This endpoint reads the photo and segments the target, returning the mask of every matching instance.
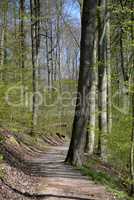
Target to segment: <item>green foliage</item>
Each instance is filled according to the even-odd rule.
[[[73,119],[74,109],[74,104],[72,107],[72,99],[75,98],[76,92],[75,94],[76,82],[74,81],[64,80],[61,81],[62,87],[62,93],[59,89],[58,81],[54,83],[54,89],[50,90],[46,89],[44,91],[44,86],[39,88],[39,91],[43,98],[43,102],[38,108],[38,119],[37,126],[35,126],[35,131],[40,132],[44,132],[44,134],[54,134],[57,132],[61,133],[70,134]],[[1,126],[6,129],[10,129],[12,131],[19,132],[23,132],[31,129],[32,119],[32,110],[30,102],[32,98],[32,81],[30,81],[31,77],[30,71],[26,70],[27,77],[25,79],[25,98],[21,100],[21,95],[22,95],[20,91],[21,87],[21,79],[19,82],[19,75],[20,71],[16,71],[16,79],[12,79],[12,77],[7,77],[6,81],[0,81],[0,88],[1,92],[0,97],[0,118]],[[15,107],[7,103],[6,98],[7,92],[12,88],[14,89],[9,92],[8,98],[12,103],[16,104],[22,103],[22,105]],[[9,65],[7,65],[7,73],[9,69],[9,74],[10,74]],[[67,124],[67,127],[62,127],[62,124]],[[16,70],[16,68],[12,68],[12,71]]]
[[[114,115],[115,117],[115,119],[114,119],[116,123],[113,123],[113,127],[112,132],[109,136],[109,154],[109,158],[110,162],[121,170],[127,170],[127,166],[129,159],[129,155],[128,153],[130,149],[131,129],[131,117],[118,112],[119,111],[115,111],[116,114]]]
[[[122,200],[131,200],[134,198],[129,197],[127,193],[128,192],[123,191],[123,189],[121,189],[121,185],[120,180],[117,176],[111,175],[108,173],[103,171],[99,171],[94,169],[93,166],[91,168],[89,162],[88,165],[84,166],[81,168],[81,172],[85,175],[89,177],[89,179],[90,179],[96,182],[97,183],[101,184],[106,186],[107,190],[113,194],[117,199]],[[94,165],[97,164],[97,163],[93,161]]]

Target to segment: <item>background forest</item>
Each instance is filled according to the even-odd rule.
[[[74,116],[79,109],[75,108],[76,98],[78,101],[78,92],[82,93],[79,86],[77,91],[77,87],[80,83],[82,88],[86,87],[86,78],[81,79],[83,71],[79,70],[82,66],[81,55],[88,62],[88,50],[81,45],[81,37],[84,37],[84,30],[82,33],[81,19],[83,7],[83,0],[1,0],[0,3],[0,130],[8,130],[19,133],[24,132],[34,137],[44,134],[53,136],[57,133],[65,136],[70,139],[74,122]],[[86,119],[80,117],[80,119],[86,126],[82,129],[78,127],[78,131],[73,129],[73,134],[79,144],[78,151],[80,151],[80,161],[75,158],[70,158],[68,153],[67,161],[78,166],[83,164],[82,158],[85,150],[87,155],[104,161],[118,171],[118,175],[131,195],[134,195],[134,4],[133,0],[99,0],[98,3],[95,16],[95,27],[93,53],[93,64],[90,70],[88,77],[91,82],[88,103],[84,109],[88,111]],[[83,136],[87,144],[80,142],[85,127],[87,135]]]

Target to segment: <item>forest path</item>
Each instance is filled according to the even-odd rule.
[[[107,193],[105,188],[106,187],[95,184],[93,181],[89,181],[88,178],[82,175],[79,170],[75,169],[71,166],[64,163],[65,157],[68,149],[68,145],[64,145],[66,146],[50,146],[47,148],[47,152],[37,157],[39,158],[34,158],[33,160],[27,161],[27,165],[31,176],[34,176],[41,177],[40,183],[37,187],[36,189],[36,193],[42,196],[46,196],[45,200],[46,199],[51,200],[65,199],[72,200],[70,199],[83,200],[99,200],[101,199],[106,200],[110,199],[111,200],[111,196]]]
[[[116,200],[111,194],[107,192],[106,188],[102,185],[96,184],[87,177],[81,174],[80,170],[76,169],[69,165],[64,163],[65,158],[68,150],[68,144],[56,138],[45,137],[44,139],[39,142],[44,147],[40,149],[38,145],[31,146],[30,143],[26,143],[32,139],[27,136],[19,135],[15,136],[11,134],[6,136],[8,136],[3,144],[2,151],[5,157],[8,162],[3,165],[5,172],[4,178],[0,180],[0,200],[10,199],[11,200],[31,200],[29,199],[38,200],[88,200]],[[13,165],[17,162],[17,166]]]

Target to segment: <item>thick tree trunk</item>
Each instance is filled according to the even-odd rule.
[[[86,132],[89,114],[89,96],[92,85],[94,79],[93,74],[93,55],[94,43],[96,26],[96,15],[97,1],[95,0],[84,0],[83,7],[82,22],[81,47],[80,64],[80,68],[78,86],[77,100],[76,104],[75,115],[73,125],[72,136],[70,145],[68,153],[66,160],[68,162],[75,165],[82,165],[84,156],[84,152],[86,139]]]
[[[134,87],[134,59],[133,57],[133,61],[132,74],[132,83],[131,81],[132,85],[132,89],[133,88],[131,98],[132,99],[131,103],[132,107],[132,126],[131,135],[131,139],[130,154],[130,195],[133,196],[134,194],[134,89],[133,85]],[[133,39],[134,41],[134,36]],[[133,51],[134,53],[134,50]]]
[[[132,100],[132,104],[133,108],[132,115],[133,118],[131,119],[133,120],[132,125],[132,130],[131,141],[130,156],[130,182],[131,180],[130,187],[130,192],[131,196],[134,195],[134,93],[133,91]],[[134,80],[133,83],[134,85]]]
[[[134,94],[133,92],[132,98],[132,102],[133,110],[132,115],[133,119],[131,120],[133,120],[132,124],[132,128],[131,143],[130,158],[130,176],[131,180],[130,189],[130,194],[133,195],[134,195]],[[133,83],[134,85],[134,80]]]

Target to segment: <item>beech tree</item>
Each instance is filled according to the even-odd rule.
[[[32,58],[32,69],[33,67],[32,76],[32,83],[33,91],[32,108],[32,128],[31,133],[33,133],[34,129],[34,127],[37,123],[37,112],[38,110],[37,105],[37,101],[38,77],[38,58],[40,42],[40,0],[35,0],[37,1],[30,0],[30,4],[31,18],[31,34]]]
[[[132,94],[131,97],[132,113],[132,123],[131,138],[130,154],[130,194],[133,195],[134,193],[134,48],[132,45],[132,54],[133,52],[132,61],[132,75],[131,73],[132,77],[131,75],[132,92],[131,90]],[[133,45],[134,39],[134,29],[133,25],[134,19],[134,13],[132,12],[131,13],[131,40]],[[130,6],[131,11],[133,10],[134,4],[134,2],[131,2],[131,8]]]
[[[24,28],[24,23],[25,9],[25,0],[20,0],[20,55],[21,59],[20,57],[21,63],[20,61],[22,70],[24,69],[25,62],[24,55],[24,45],[25,41]]]
[[[94,78],[93,75],[93,57],[94,45],[96,26],[96,15],[97,1],[95,0],[90,0],[88,1],[84,0],[83,4],[82,23],[81,43],[80,52],[81,50],[80,57],[80,68],[78,84],[78,89],[76,105],[74,121],[73,120],[73,125],[72,136],[70,145],[66,161],[75,165],[82,165],[85,146],[86,140],[86,131],[89,113],[89,95]]]

